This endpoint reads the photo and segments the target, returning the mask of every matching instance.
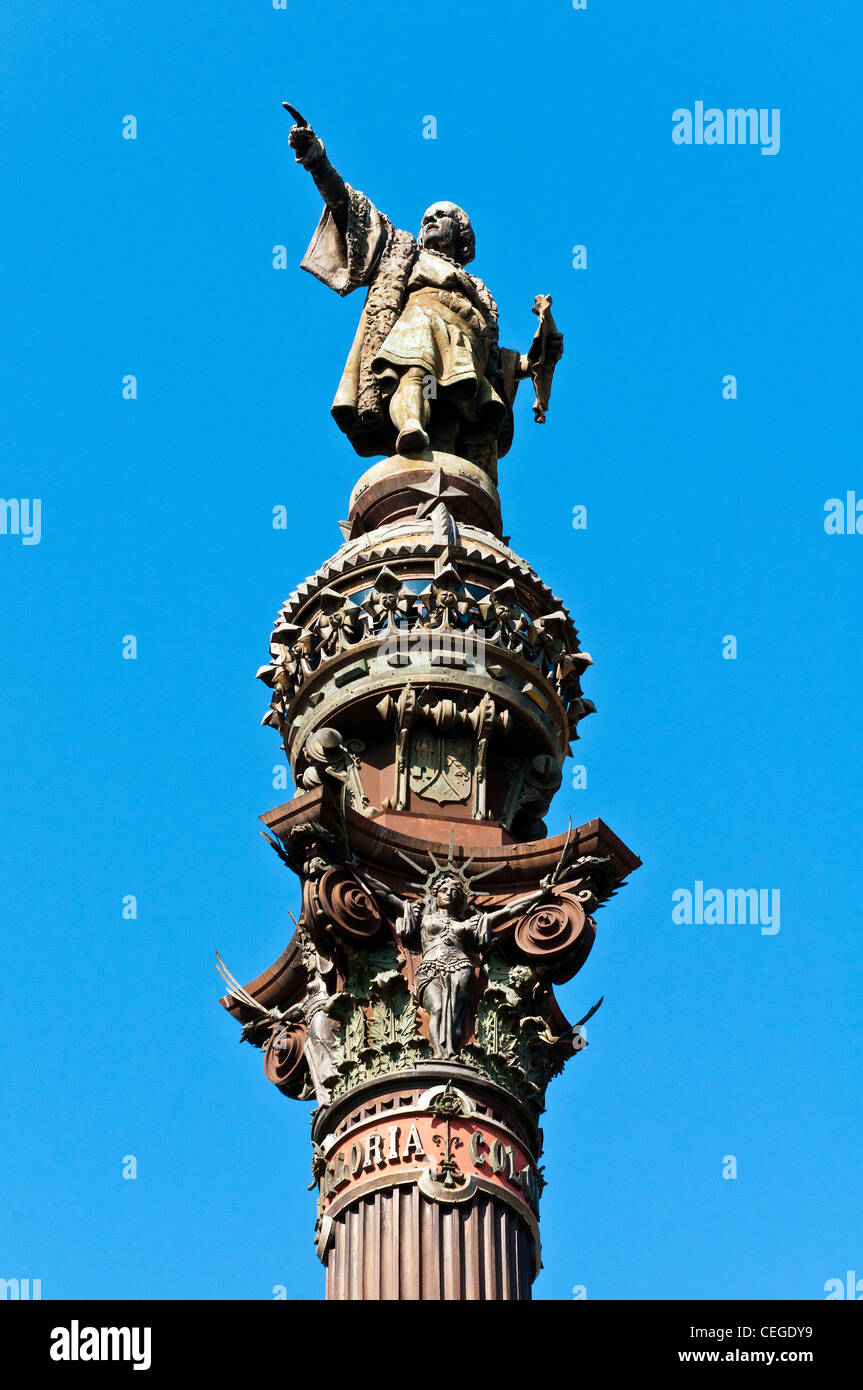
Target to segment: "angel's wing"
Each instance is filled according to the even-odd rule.
[[[597,1002],[582,1019],[572,1026],[575,1029],[581,1027],[597,1012],[604,1000],[604,996],[601,996]]]
[[[217,950],[216,952],[217,970],[229,988],[229,995],[236,1000],[262,1016],[273,1016],[271,1010],[267,1009],[258,1001],[238,982],[225,965]]]

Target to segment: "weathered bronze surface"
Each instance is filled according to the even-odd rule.
[[[532,377],[535,419],[543,421],[562,344],[546,296],[537,296],[538,331],[526,355],[499,348],[495,300],[465,268],[473,256],[473,232],[465,212],[446,202],[428,208],[416,238],[400,230],[337,174],[312,129],[291,107],[290,143],[324,198],[325,210],[302,265],[342,295],[366,286],[367,298],[332,412],[359,455],[380,456],[353,488],[340,549],[284,601],[270,637],[269,661],[257,673],[272,693],[264,723],[279,731],[296,787],[293,799],[262,816],[268,841],[302,886],[300,922],[282,957],[245,987],[218,961],[229,989],[221,1004],[243,1025],[241,1039],[263,1050],[265,1075],[288,1097],[314,1100],[312,1177],[318,1192],[317,1250],[327,1267],[327,1298],[527,1299],[539,1264],[540,1117],[549,1082],[586,1043],[578,1025],[564,1018],[553,989],[579,971],[595,942],[597,909],[641,862],[599,819],[549,839],[544,822],[581,720],[594,710],[580,683],[590,664],[567,609],[502,535],[496,463],[512,441],[512,404],[519,378]]]
[[[417,237],[396,228],[365,195],[349,186],[328,160],[323,143],[295,109],[283,103],[296,122],[288,136],[299,164],[310,173],[326,207],[301,265],[340,295],[367,286],[368,296],[332,408],[333,416],[360,455],[417,454],[432,447],[474,461],[494,479],[497,460],[511,446],[512,409],[519,380],[531,376],[535,391],[534,419],[545,421],[554,369],[564,344],[551,315],[551,297],[538,294],[532,307],[539,324],[527,355],[498,346],[498,308],[487,286],[464,268],[475,258],[475,235],[466,211],[451,202],[436,202],[423,213]]]

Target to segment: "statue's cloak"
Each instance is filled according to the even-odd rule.
[[[419,252],[414,236],[395,227],[385,215],[379,212],[365,195],[349,187],[346,223],[340,226],[332,209],[326,206],[301,264],[301,266],[344,297],[363,284],[370,287],[355,336],[331,409],[338,426],[347,434],[357,453],[364,457],[393,452],[395,434],[378,379],[372,371],[372,361],[398,319],[406,294],[407,281]]]

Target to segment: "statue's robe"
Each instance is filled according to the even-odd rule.
[[[443,393],[448,393],[469,430],[492,446],[492,459],[506,452],[512,439],[512,404],[516,387],[517,352],[499,350],[497,307],[484,283],[447,258],[421,249],[412,235],[396,228],[363,194],[348,187],[348,206],[339,217],[326,206],[301,265],[343,297],[361,286],[368,286],[368,295],[331,410],[336,421],[361,457],[395,453],[396,430],[389,416],[388,401],[403,370],[415,366],[434,378]]]

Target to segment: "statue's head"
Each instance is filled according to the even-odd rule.
[[[475,237],[468,215],[462,208],[450,202],[440,202],[430,206],[423,215],[418,240],[419,247],[433,251],[439,251],[451,257],[464,266],[475,258]]]
[[[437,879],[433,886],[434,898],[437,906],[457,917],[463,913],[466,905],[466,895],[463,885],[456,877],[447,874]]]
[[[310,979],[317,971],[317,952],[314,944],[307,933],[303,932],[300,938],[300,951],[304,966]]]

